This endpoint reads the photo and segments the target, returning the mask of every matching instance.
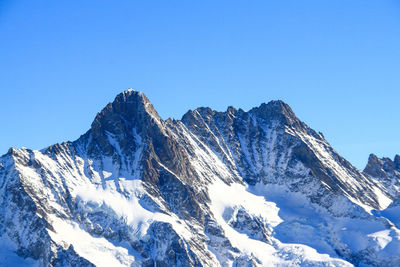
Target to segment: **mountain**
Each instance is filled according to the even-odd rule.
[[[281,101],[272,101],[247,111],[230,107],[223,113],[207,108],[200,108],[186,113],[181,120],[162,119],[144,94],[130,89],[120,94],[97,115],[88,131],[75,141],[52,145],[42,150],[18,149],[11,148],[0,160],[0,266],[353,266],[400,266],[400,259],[399,190],[399,156],[393,162],[371,155],[367,168],[362,172],[355,168],[332,148],[321,133],[317,133],[297,118],[289,106]]]
[[[389,158],[385,158],[379,159],[376,155],[372,154],[369,157],[367,165],[364,170],[364,173],[383,184],[387,190],[391,197],[395,199],[400,197],[400,155],[396,155],[393,161]]]

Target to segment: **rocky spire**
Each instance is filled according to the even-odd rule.
[[[373,177],[386,177],[386,175],[383,169],[382,170],[383,165],[382,161],[374,154],[370,154],[368,160],[368,162],[365,168],[364,169],[364,173],[365,173]]]
[[[398,155],[395,156],[394,161],[387,157],[379,158],[376,155],[372,154],[369,157],[368,162],[363,172],[375,178],[382,179],[382,178],[389,179],[395,175],[395,171],[399,171],[400,169],[400,156]]]

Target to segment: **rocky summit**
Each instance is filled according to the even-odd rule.
[[[120,94],[95,117],[90,129],[77,140],[53,145],[41,150],[17,149],[12,148],[0,158],[0,266],[400,266],[400,155],[393,160],[371,155],[364,172],[355,168],[332,148],[321,133],[316,132],[298,119],[290,107],[282,101],[272,101],[247,111],[230,107],[223,113],[205,107],[188,111],[180,120],[162,119],[144,94],[130,89]]]

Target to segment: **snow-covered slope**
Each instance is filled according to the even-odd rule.
[[[396,198],[388,184],[366,172],[361,172],[335,152],[321,134],[314,131],[298,119],[288,105],[280,101],[273,101],[246,112],[229,107],[226,112],[217,112],[205,107],[190,111],[180,120],[162,120],[144,94],[133,90],[127,90],[119,95],[97,115],[89,131],[75,141],[54,145],[40,151],[25,149],[11,149],[0,160],[0,266],[125,266],[390,266],[400,265],[400,226],[382,213],[392,207]]]

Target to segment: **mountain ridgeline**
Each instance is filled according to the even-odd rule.
[[[53,145],[39,151],[24,148],[18,149],[11,148],[0,160],[0,266],[400,266],[400,157],[379,159],[372,153],[364,172],[355,168],[332,148],[321,133],[316,132],[298,119],[290,107],[282,101],[272,101],[247,111],[230,107],[223,113],[205,107],[189,111],[179,120],[163,120],[143,93],[130,89],[120,94],[95,117],[90,129],[76,141]]]

